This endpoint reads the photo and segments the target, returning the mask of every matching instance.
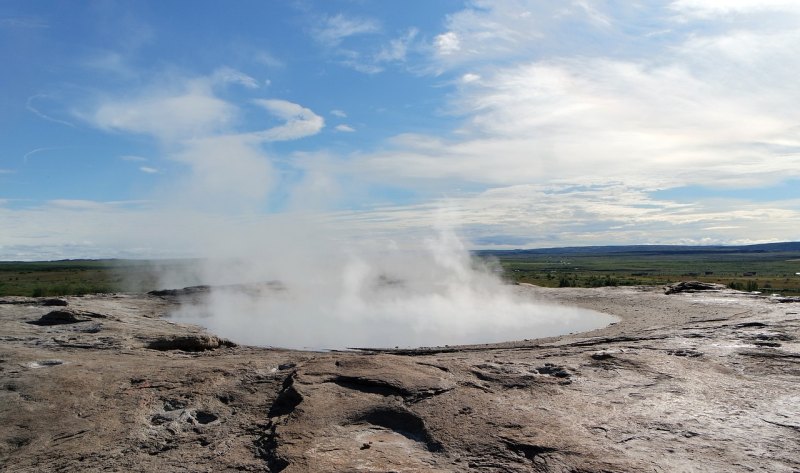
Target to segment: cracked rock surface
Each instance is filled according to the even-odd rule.
[[[332,471],[477,472],[743,471],[800,472],[800,301],[778,301],[723,289],[665,294],[663,288],[546,289],[520,285],[516,290],[538,300],[580,306],[619,316],[619,322],[599,330],[560,337],[475,346],[352,352],[307,352],[240,346],[195,327],[173,323],[164,318],[176,302],[154,295],[103,295],[63,298],[56,311],[42,299],[0,298],[0,471],[244,471],[327,472]]]

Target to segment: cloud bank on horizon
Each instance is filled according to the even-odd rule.
[[[606,244],[736,244],[800,239],[800,88],[795,76],[800,67],[800,3],[786,0],[668,0],[647,2],[439,1],[435,2],[310,2],[219,5],[197,1],[189,17],[177,3],[117,1],[43,5],[14,0],[0,6],[0,58],[7,73],[2,89],[0,177],[0,259],[188,256],[216,245],[257,245],[241,235],[260,235],[279,227],[324,232],[341,241],[356,238],[414,241],[444,221],[456,224],[472,248],[495,248]]]

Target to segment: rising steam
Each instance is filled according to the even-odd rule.
[[[270,268],[269,261],[214,262],[207,265],[207,277],[211,279],[221,273],[260,276],[244,285],[226,285],[215,288],[202,301],[182,305],[172,316],[179,321],[200,324],[218,334],[246,344],[308,349],[335,349],[351,347],[416,347],[497,342],[549,336],[599,327],[611,321],[611,317],[585,310],[538,303],[523,294],[520,288],[503,284],[493,269],[473,260],[461,241],[451,231],[442,230],[427,240],[421,249],[400,249],[395,246],[378,251],[362,249],[358,252],[328,253],[325,260],[280,274],[280,267]]]
[[[348,223],[324,223],[321,214],[333,219],[336,197],[370,188],[369,182],[359,182],[352,163],[320,153],[301,153],[278,159],[264,152],[270,142],[300,139],[321,132],[325,120],[306,107],[282,100],[258,100],[254,103],[283,123],[260,131],[235,130],[228,127],[241,110],[217,96],[218,75],[170,84],[154,99],[133,101],[122,99],[100,107],[93,115],[102,127],[151,134],[160,140],[169,158],[188,172],[153,196],[163,206],[151,222],[141,225],[141,240],[157,241],[161,251],[202,256],[204,262],[187,273],[162,273],[161,286],[175,288],[198,283],[216,287],[200,301],[185,303],[171,315],[177,320],[199,324],[241,343],[294,348],[389,347],[479,343],[542,337],[605,324],[608,317],[586,316],[585,311],[543,305],[517,294],[490,269],[474,262],[460,240],[444,225],[424,239],[402,238],[396,242],[372,234],[368,223],[347,233]],[[205,114],[185,114],[176,104],[204,104]],[[163,115],[171,118],[166,125],[157,120]]]

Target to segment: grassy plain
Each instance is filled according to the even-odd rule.
[[[491,251],[476,252],[477,257],[497,261],[507,281],[529,283],[549,287],[592,287],[626,285],[660,285],[683,280],[697,280],[724,284],[736,289],[800,296],[800,243],[783,244],[736,247],[656,247],[652,246],[565,248],[537,250]],[[190,271],[197,261],[183,260],[143,261],[139,260],[64,260],[44,262],[0,262],[0,295],[45,296],[72,295],[102,292],[137,292],[159,289],[157,274],[167,271]]]
[[[44,296],[75,295],[112,292],[145,291],[156,289],[158,284],[157,274],[166,268],[184,266],[189,263],[182,261],[166,261],[154,262],[135,260],[62,260],[58,261],[26,262],[0,262],[0,296],[16,295],[37,297]]]
[[[735,289],[792,295],[800,295],[800,277],[796,273],[800,272],[800,251],[739,251],[679,252],[637,251],[604,253],[599,249],[595,254],[576,254],[571,252],[540,254],[528,254],[517,252],[491,252],[487,255],[497,259],[504,270],[505,277],[514,282],[523,282],[550,287],[590,287],[628,285],[660,285],[685,280],[695,280],[723,284]]]

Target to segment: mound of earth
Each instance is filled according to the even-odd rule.
[[[326,472],[330,471],[505,472],[800,471],[800,304],[720,289],[666,295],[658,288],[545,289],[520,285],[516,291],[535,299],[599,310],[620,317],[620,321],[600,330],[554,338],[478,346],[351,352],[306,352],[238,346],[196,327],[176,324],[164,317],[180,302],[174,298],[155,295],[102,295],[64,298],[70,308],[60,316],[35,298],[0,299],[0,463],[7,472],[89,471],[243,471]]]

